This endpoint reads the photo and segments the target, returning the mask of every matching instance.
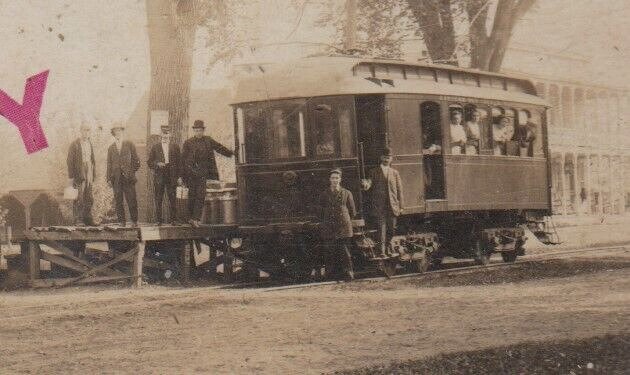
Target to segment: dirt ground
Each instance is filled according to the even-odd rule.
[[[425,280],[409,278],[378,282],[356,282],[288,290],[199,288],[185,289],[149,286],[136,290],[109,286],[73,288],[51,291],[22,291],[0,294],[0,373],[326,373],[340,371],[359,373],[413,373],[417,370],[430,373],[545,372],[557,365],[537,366],[538,361],[558,361],[564,373],[587,371],[622,372],[617,366],[624,366],[630,332],[630,251],[579,255],[516,268],[512,273],[490,269],[463,275],[433,276]]]

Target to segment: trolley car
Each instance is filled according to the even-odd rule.
[[[342,185],[353,193],[358,206],[363,208],[358,218],[353,253],[356,268],[378,267],[390,276],[400,266],[422,272],[431,264],[440,263],[443,257],[472,258],[479,264],[487,264],[492,253],[499,252],[507,263],[523,253],[524,235],[523,224],[540,223],[551,212],[550,193],[550,170],[546,123],[547,103],[537,95],[533,83],[523,78],[440,65],[339,56],[306,58],[293,63],[260,67],[238,82],[233,106],[237,160],[236,164],[239,208],[239,228],[230,244],[235,255],[245,262],[270,273],[306,277],[322,266],[318,234],[317,197],[328,186],[328,170],[339,167],[343,172]],[[372,234],[367,208],[370,193],[361,190],[361,180],[369,169],[379,166],[379,155],[387,145],[395,154],[392,166],[399,171],[404,189],[404,211],[399,218],[397,232],[388,243],[388,258],[376,257],[374,249],[379,246]],[[476,122],[478,129],[475,140],[454,146],[451,119],[454,111],[463,114],[464,122]],[[534,136],[518,139],[519,129],[529,129]]]

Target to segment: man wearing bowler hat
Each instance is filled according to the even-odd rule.
[[[137,227],[138,215],[138,210],[135,184],[137,180],[135,176],[136,171],[140,168],[140,161],[137,154],[135,146],[131,141],[125,140],[123,138],[124,127],[119,124],[112,126],[111,132],[115,139],[114,143],[108,148],[107,171],[106,175],[108,184],[113,187],[116,212],[120,225],[126,225],[124,205],[123,199],[126,200],[129,210],[133,227]]]
[[[189,201],[189,205],[190,223],[194,226],[199,226],[206,193],[206,179],[218,180],[219,176],[214,153],[215,151],[227,157],[233,156],[233,152],[216,141],[209,136],[204,136],[205,126],[203,120],[195,120],[193,126],[193,137],[186,140],[183,146],[183,158],[184,172],[189,191],[188,197]]]
[[[171,131],[169,126],[161,126],[160,142],[153,145],[149,153],[148,166],[154,173],[154,195],[156,219],[159,226],[163,223],[162,208],[164,193],[166,193],[169,205],[169,217],[167,222],[174,223],[175,219],[176,205],[176,185],[182,184],[181,173],[181,156],[179,146],[175,143],[171,141]]]
[[[394,234],[396,227],[397,218],[403,210],[403,194],[401,178],[397,170],[390,166],[393,159],[393,155],[390,147],[385,147],[380,159],[381,162],[379,166],[370,171],[369,179],[362,181],[363,190],[371,190],[370,203],[370,212],[376,224],[378,238],[381,244],[381,251],[382,255],[386,255],[386,245]]]

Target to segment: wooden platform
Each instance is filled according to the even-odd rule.
[[[101,282],[128,279],[135,286],[141,286],[145,246],[153,241],[184,241],[180,256],[182,282],[186,283],[189,279],[191,263],[191,250],[201,241],[207,241],[219,238],[224,238],[237,229],[237,225],[203,225],[196,227],[189,225],[169,225],[159,226],[148,224],[142,224],[137,227],[123,227],[114,225],[90,226],[69,226],[35,227],[25,231],[21,245],[22,252],[27,260],[30,283],[34,287],[60,287],[80,283]],[[109,261],[96,263],[87,259],[84,255],[68,247],[69,243],[86,245],[87,243],[102,242],[122,244],[128,243],[124,252],[115,254]],[[56,265],[80,273],[76,277],[57,279],[40,279],[40,258]],[[113,266],[126,261],[132,261],[132,272],[126,273],[114,269]],[[42,245],[46,248],[54,251],[43,250]]]

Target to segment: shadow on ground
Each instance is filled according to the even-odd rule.
[[[338,372],[334,374],[362,375],[373,374],[627,374],[630,367],[630,334],[620,334],[576,340],[533,342],[474,351],[450,353],[419,360],[415,360]]]

